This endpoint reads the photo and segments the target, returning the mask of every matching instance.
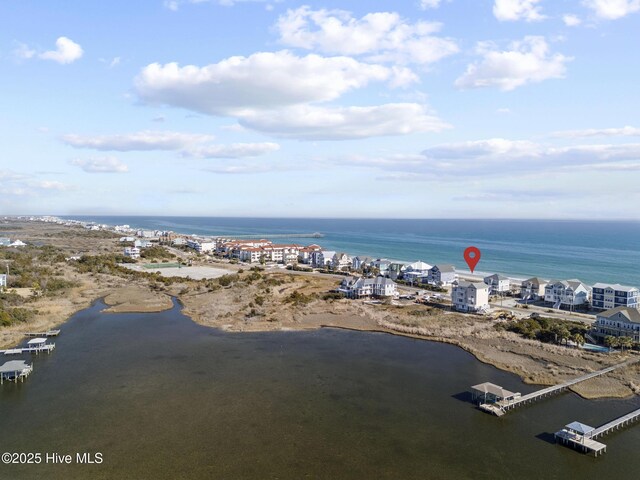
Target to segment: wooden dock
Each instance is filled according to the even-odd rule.
[[[55,343],[46,343],[47,338],[36,338],[29,341],[26,347],[14,348],[12,349],[0,350],[0,355],[10,355],[28,353],[33,353],[37,354],[45,352],[50,354],[55,348]]]
[[[26,377],[33,371],[33,366],[25,363],[24,361],[18,360],[15,360],[4,363],[0,368],[0,384],[4,384],[4,381],[23,382]]]
[[[555,438],[565,445],[570,446],[585,453],[591,453],[597,456],[602,453],[606,453],[606,445],[595,440],[597,438],[624,427],[640,419],[640,408],[617,418],[599,427],[595,428],[576,422],[568,425],[561,430],[555,433]]]
[[[49,330],[45,332],[26,332],[22,334],[26,336],[29,337],[52,337],[57,336],[61,333],[59,329],[52,329],[54,330]]]
[[[571,380],[524,395],[517,393],[506,399],[502,399],[492,403],[483,403],[479,405],[481,409],[497,416],[501,416],[511,410],[523,405],[529,404],[564,391],[577,384],[606,374],[618,369],[640,361],[639,359],[632,359],[617,365],[612,366],[604,369],[577,377]]]

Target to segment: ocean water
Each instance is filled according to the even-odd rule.
[[[527,480],[605,479],[636,480],[640,469],[640,424],[604,436],[608,452],[597,459],[553,443],[553,432],[575,419],[595,427],[640,407],[639,398],[590,401],[568,392],[519,409],[500,419],[481,412],[470,401],[469,386],[488,380],[523,394],[540,387],[523,384],[516,376],[482,363],[456,346],[384,334],[329,329],[301,332],[228,333],[196,324],[182,314],[179,307],[160,313],[134,314],[100,313],[104,306],[101,302],[73,316],[63,327],[52,355],[23,356],[35,369],[23,384],[6,383],[0,387],[0,452],[34,452],[74,456],[73,464],[0,465],[0,480],[168,479],[291,480],[309,479],[362,480],[476,480],[497,478]],[[80,465],[74,462],[76,453],[102,454],[103,463]]]
[[[355,255],[365,255],[409,262],[421,260],[430,264],[453,263],[460,270],[467,270],[463,257],[463,250],[472,244],[482,251],[481,260],[475,270],[479,272],[500,273],[518,277],[539,276],[548,279],[562,279],[577,278],[587,283],[606,282],[640,286],[640,222],[564,221],[532,220],[430,220],[310,219],[185,217],[75,216],[70,218],[94,221],[113,225],[123,224],[150,229],[165,229],[188,234],[213,235],[251,235],[262,236],[319,232],[324,234],[324,238],[278,238],[277,242],[316,243],[329,250],[343,251]]]

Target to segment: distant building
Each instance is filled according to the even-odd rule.
[[[394,297],[397,293],[397,285],[391,279],[380,276],[374,278],[354,277],[347,277],[342,281],[338,291],[350,298],[361,298],[373,296],[378,297]]]
[[[193,249],[198,253],[209,253],[216,250],[216,242],[203,242],[196,240],[190,239],[186,239],[186,246]]]
[[[421,261],[420,261],[407,265],[404,271],[402,277],[404,281],[412,283],[426,283],[428,279],[429,270],[433,267],[430,265]]]
[[[312,253],[320,251],[323,249],[319,245],[313,244],[308,246],[300,248],[298,254],[298,262],[305,264],[312,264]]]
[[[171,243],[174,246],[183,246],[187,244],[187,240],[183,237],[177,237],[173,239]]]
[[[380,275],[386,275],[388,269],[391,264],[390,260],[382,259],[379,258],[371,262],[370,266],[373,268],[377,269]]]
[[[548,283],[546,280],[541,279],[537,277],[533,277],[523,281],[522,280],[520,292],[520,295],[523,300],[527,300],[536,301],[544,298],[545,294],[545,288]]]
[[[561,281],[552,281],[546,285],[544,298],[545,302],[552,305],[554,309],[566,308],[570,308],[587,303],[590,299],[590,290],[588,286],[576,279]]]
[[[595,283],[592,288],[592,304],[593,308],[605,310],[606,309],[611,309],[622,306],[625,307],[638,308],[640,305],[640,292],[638,288],[616,284]]]
[[[482,282],[473,282],[461,281],[453,286],[451,295],[454,308],[459,311],[466,312],[485,312],[489,307],[489,286]]]
[[[5,274],[0,274],[0,289],[3,289],[7,287],[7,275]]]
[[[321,251],[317,251],[312,253],[312,266],[319,268],[324,268],[331,264],[333,258],[336,253],[335,251],[327,251],[323,250]]]
[[[607,336],[619,337],[624,336],[631,337],[634,342],[640,342],[640,311],[635,308],[621,306],[597,314],[594,325],[595,329],[592,334],[602,339]]]
[[[22,247],[27,245],[27,244],[18,239],[17,239],[8,246],[16,248],[17,247]]]
[[[153,245],[151,241],[150,240],[142,239],[136,239],[134,242],[133,246],[142,249],[151,247]]]
[[[449,264],[442,264],[440,265],[436,265],[429,269],[427,279],[428,283],[439,286],[447,286],[453,284],[453,282],[457,281],[458,277],[454,266]]]
[[[0,237],[0,246],[8,246],[12,243],[11,242],[10,238],[4,237]]]
[[[352,259],[352,263],[351,268],[354,270],[359,271],[369,267],[372,261],[373,260],[369,257],[365,256],[357,256]]]
[[[335,270],[341,270],[350,268],[352,264],[352,260],[350,256],[345,253],[341,252],[335,254],[332,259],[332,265]]]
[[[484,282],[489,288],[489,294],[492,295],[498,294],[502,294],[506,293],[510,291],[510,282],[509,278],[498,274],[494,274],[484,278]]]
[[[124,250],[124,256],[134,259],[136,259],[140,258],[140,249],[136,247],[126,247]]]
[[[403,274],[406,267],[406,265],[401,263],[391,263],[387,269],[386,276],[394,281],[402,277]]]
[[[124,236],[119,239],[119,242],[123,243],[128,242],[134,242],[136,241],[135,237],[128,236]]]

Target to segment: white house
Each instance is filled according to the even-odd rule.
[[[0,274],[0,289],[8,287],[7,286],[7,275],[5,274]]]
[[[134,259],[136,259],[140,258],[140,249],[136,247],[126,247],[124,250],[124,256]]]
[[[548,283],[546,280],[541,279],[537,277],[533,277],[526,280],[522,281],[521,286],[520,293],[522,300],[530,300],[534,301],[542,299],[545,297],[545,289]]]
[[[311,257],[313,266],[319,268],[324,268],[331,263],[333,258],[336,254],[336,251],[327,251],[323,250],[319,251],[313,252]]]
[[[173,242],[171,242],[173,246],[183,246],[187,244],[187,240],[183,237],[176,237],[176,238],[171,241]]]
[[[313,252],[321,251],[322,249],[319,245],[313,244],[308,246],[300,248],[298,254],[298,262],[305,264],[312,264],[312,259],[311,257]]]
[[[341,270],[350,268],[352,264],[352,259],[345,253],[341,252],[335,254],[332,258],[332,265],[335,270]]]
[[[439,286],[445,286],[453,284],[456,280],[457,282],[458,276],[453,265],[447,264],[442,264],[440,265],[436,265],[429,269],[427,279],[428,283]]]
[[[634,308],[621,306],[597,314],[594,326],[595,330],[593,334],[601,338],[608,336],[620,337],[621,336],[627,336],[632,338],[634,342],[640,342],[640,311]]]
[[[362,270],[370,266],[372,260],[370,257],[364,256],[357,256],[352,259],[352,264],[351,266],[353,270]]]
[[[509,278],[498,274],[494,274],[484,278],[484,283],[489,286],[489,294],[492,295],[499,294],[503,294],[509,292],[510,288],[510,282]]]
[[[407,265],[403,273],[403,279],[408,282],[414,283],[415,282],[425,283],[428,278],[429,271],[433,266],[420,261]]]
[[[595,283],[592,288],[592,307],[599,309],[612,309],[621,306],[625,307],[638,308],[640,305],[640,292],[638,288],[616,284]]]
[[[142,249],[151,247],[153,245],[151,241],[150,240],[142,239],[137,239],[136,241],[135,239],[133,246]]]
[[[391,279],[380,276],[375,278],[353,277],[347,277],[342,281],[338,291],[342,293],[349,298],[360,298],[372,296],[381,297],[394,297],[397,293],[397,286]]]
[[[546,303],[553,305],[553,308],[558,309],[563,307],[570,308],[587,303],[590,299],[590,288],[579,280],[575,279],[561,281],[551,281],[545,288],[545,294],[544,299]]]
[[[119,240],[119,242],[123,243],[126,242],[134,242],[136,239],[134,237],[128,236],[124,236],[126,237],[121,237]]]
[[[27,244],[18,239],[17,239],[8,246],[16,248],[17,247],[22,247],[27,245]]]
[[[209,253],[216,250],[216,242],[206,242],[193,239],[186,239],[186,246],[193,249],[198,253]]]
[[[488,310],[489,306],[489,286],[482,282],[473,282],[461,281],[453,286],[451,297],[453,305],[456,310],[464,312],[484,312]]]
[[[385,275],[391,263],[389,260],[379,258],[371,262],[370,267],[378,269],[379,275]]]

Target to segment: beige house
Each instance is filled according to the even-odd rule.
[[[454,308],[459,311],[466,312],[484,312],[488,310],[489,306],[489,286],[482,282],[473,282],[461,281],[453,286],[451,297]]]

